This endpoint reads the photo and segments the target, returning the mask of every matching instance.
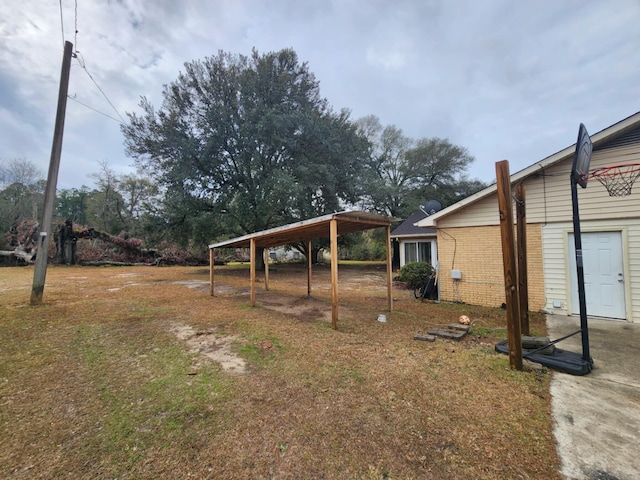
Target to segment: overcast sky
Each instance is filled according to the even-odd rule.
[[[176,79],[185,62],[212,55],[220,51],[249,55],[253,46],[261,53],[292,47],[320,81],[320,90],[335,110],[350,109],[354,120],[373,113],[385,125],[394,124],[411,138],[440,137],[467,148],[475,158],[469,177],[493,182],[496,161],[508,159],[513,173],[574,143],[581,121],[592,134],[640,111],[640,0],[232,0],[77,0],[64,0],[7,0],[0,2],[0,158],[25,158],[38,166],[46,179],[52,143],[64,39],[73,42],[80,54],[73,60],[70,79],[68,103],[58,189],[94,185],[88,174],[98,172],[103,161],[118,173],[133,173],[132,160],[125,156],[119,122],[115,120],[137,110],[141,95],[160,106],[162,86]],[[96,85],[102,89],[115,108],[110,105]]]

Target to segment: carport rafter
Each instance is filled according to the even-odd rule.
[[[392,274],[390,228],[391,223],[397,221],[395,218],[361,211],[347,211],[327,215],[243,236],[209,245],[210,255],[210,295],[214,297],[214,252],[216,248],[250,248],[250,299],[251,307],[255,306],[255,255],[258,248],[267,248],[299,242],[306,242],[310,253],[311,241],[316,238],[329,238],[331,247],[331,282],[332,304],[332,327],[337,330],[338,312],[338,270],[337,237],[342,234],[384,227],[386,235],[386,257],[388,310],[393,311],[392,284]],[[307,295],[311,296],[311,261],[308,253],[307,264]],[[266,283],[265,288],[269,289]]]

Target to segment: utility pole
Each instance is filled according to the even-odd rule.
[[[46,274],[49,244],[51,235],[52,221],[61,153],[66,109],[73,43],[65,41],[60,81],[57,111],[48,176],[45,192],[43,215],[40,228],[31,297],[30,301],[31,305],[37,305],[42,303]]]

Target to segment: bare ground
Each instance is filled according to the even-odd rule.
[[[247,268],[223,268],[216,270],[216,297],[209,297],[208,272],[199,268],[111,267],[49,267],[44,306],[28,306],[32,269],[0,268],[0,478],[104,478],[355,479],[560,478],[550,418],[549,373],[511,372],[507,357],[494,353],[493,343],[506,336],[503,310],[416,301],[409,290],[394,287],[394,312],[386,312],[386,287],[381,266],[363,267],[340,267],[340,318],[338,331],[331,330],[329,273],[327,268],[315,268],[312,298],[306,298],[306,275],[302,268],[283,266],[271,270],[269,293],[259,288],[256,308],[250,308]],[[471,333],[461,341],[418,342],[413,335],[454,321],[464,312],[474,323]],[[544,316],[532,316],[533,332],[544,333]],[[388,323],[377,322],[378,313],[387,314]]]

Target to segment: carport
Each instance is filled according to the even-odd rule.
[[[398,220],[394,218],[362,211],[346,211],[326,215],[254,233],[209,245],[210,261],[210,295],[214,297],[214,253],[216,248],[250,248],[250,306],[255,307],[256,265],[256,249],[264,247],[265,261],[265,289],[268,290],[268,248],[296,243],[307,243],[307,252],[311,252],[311,243],[313,239],[322,238],[330,238],[331,267],[332,327],[337,330],[338,314],[338,246],[337,239],[339,235],[371,229],[384,227],[386,231],[386,261],[388,310],[393,311],[392,284],[392,258],[390,234],[391,223]],[[311,256],[307,254],[307,295],[311,296],[311,277],[312,271]]]

